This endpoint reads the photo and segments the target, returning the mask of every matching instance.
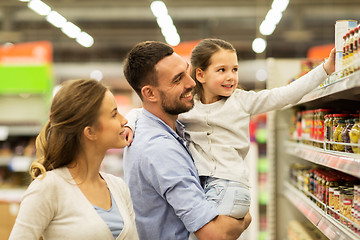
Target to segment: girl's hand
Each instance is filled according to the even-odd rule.
[[[125,127],[125,137],[126,135],[125,139],[127,140],[127,146],[130,146],[133,140],[133,134],[134,136],[132,129],[129,127]]]
[[[335,71],[335,60],[336,50],[337,49],[333,48],[330,53],[329,57],[325,62],[323,65],[325,72],[326,70],[327,75],[329,75]]]

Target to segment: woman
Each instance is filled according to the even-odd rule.
[[[132,202],[129,191],[123,180],[112,175],[100,172],[100,166],[107,150],[113,148],[121,148],[127,145],[123,129],[128,120],[118,113],[117,106],[111,92],[100,83],[94,80],[75,80],[66,82],[55,96],[52,102],[49,121],[36,139],[37,159],[31,165],[30,173],[34,179],[24,195],[16,221],[9,239],[37,239],[41,236],[45,239],[138,239]]]

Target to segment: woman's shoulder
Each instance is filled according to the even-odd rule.
[[[111,184],[115,184],[126,185],[123,179],[122,178],[109,173],[104,172],[100,172],[102,177],[103,177],[108,184],[110,183]]]
[[[52,170],[40,175],[34,179],[30,185],[38,186],[55,187],[59,186],[59,183],[64,180],[65,176],[66,177],[64,174],[64,169],[60,168],[58,169],[56,169]]]

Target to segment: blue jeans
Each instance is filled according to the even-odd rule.
[[[220,215],[226,215],[231,216],[237,219],[243,218],[248,213],[250,205],[250,193],[249,188],[245,185],[238,182],[210,177],[205,177],[204,184],[204,188],[206,199],[211,203],[215,205],[218,210]]]

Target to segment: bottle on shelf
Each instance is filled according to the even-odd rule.
[[[354,30],[354,47],[353,52],[355,65],[354,66],[354,70],[357,71],[359,70],[360,66],[359,60],[360,62],[359,53],[359,31],[360,25],[358,25]]]
[[[350,143],[350,137],[349,135],[350,131],[354,124],[354,120],[351,118],[345,120],[345,126],[342,132],[341,133],[342,142],[345,143]],[[349,153],[353,153],[351,146],[347,145],[344,146],[344,151]]]
[[[349,130],[350,143],[355,144],[351,146],[354,153],[360,154],[359,142],[360,128],[359,118],[358,117],[353,119],[354,121],[354,123],[350,131]]]
[[[350,30],[349,38],[349,42],[348,44],[349,48],[348,57],[348,74],[352,74],[354,71],[354,65],[353,67],[354,59],[354,54],[353,56],[354,48],[354,30]]]
[[[345,126],[345,119],[350,115],[346,114],[334,114],[333,127],[333,142],[337,142],[341,143],[342,142],[341,133],[343,130]],[[333,146],[333,150],[338,151],[344,151],[344,145],[340,144],[334,144]]]

